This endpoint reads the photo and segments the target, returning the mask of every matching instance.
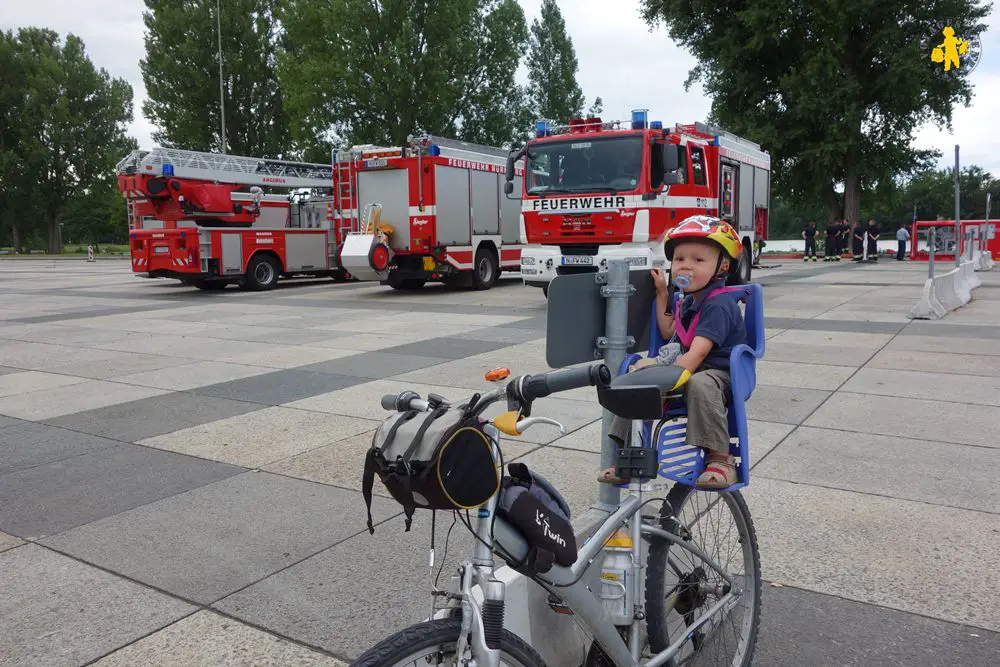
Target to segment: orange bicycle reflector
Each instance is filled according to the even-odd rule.
[[[485,379],[490,382],[497,382],[508,378],[510,374],[510,370],[506,368],[498,368],[491,370],[485,374]]]

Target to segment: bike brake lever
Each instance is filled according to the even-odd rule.
[[[518,433],[522,433],[529,428],[538,424],[547,424],[555,426],[559,428],[561,434],[565,435],[567,431],[565,426],[559,422],[545,417],[529,417],[517,422],[516,427]]]

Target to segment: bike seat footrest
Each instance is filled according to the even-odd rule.
[[[647,480],[656,478],[658,474],[659,463],[657,449],[647,447],[623,447],[618,449],[616,456],[615,467],[616,474],[619,478]]]

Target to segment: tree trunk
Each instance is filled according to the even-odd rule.
[[[860,168],[856,161],[851,161],[846,166],[845,192],[844,195],[844,216],[852,227],[859,222],[860,212],[860,189],[861,185]]]
[[[827,223],[830,224],[841,217],[841,209],[840,204],[832,183],[827,183],[824,188],[822,195],[823,203],[827,217]]]
[[[50,254],[62,254],[61,231],[59,223],[59,216],[55,213],[50,213],[48,221],[48,248],[47,252]]]

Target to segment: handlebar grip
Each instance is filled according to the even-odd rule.
[[[547,396],[552,393],[556,393],[586,386],[600,385],[607,387],[611,381],[611,373],[607,366],[603,363],[579,367],[552,371],[544,374],[527,376],[524,381],[520,390],[522,397],[528,401]]]
[[[392,410],[396,409],[396,405],[397,395],[384,395],[381,400],[381,406],[386,410]]]
[[[381,400],[382,407],[387,410],[396,410],[400,412],[404,412],[411,409],[411,402],[415,399],[420,399],[419,395],[415,392],[410,390],[406,390],[397,395],[384,395]]]

